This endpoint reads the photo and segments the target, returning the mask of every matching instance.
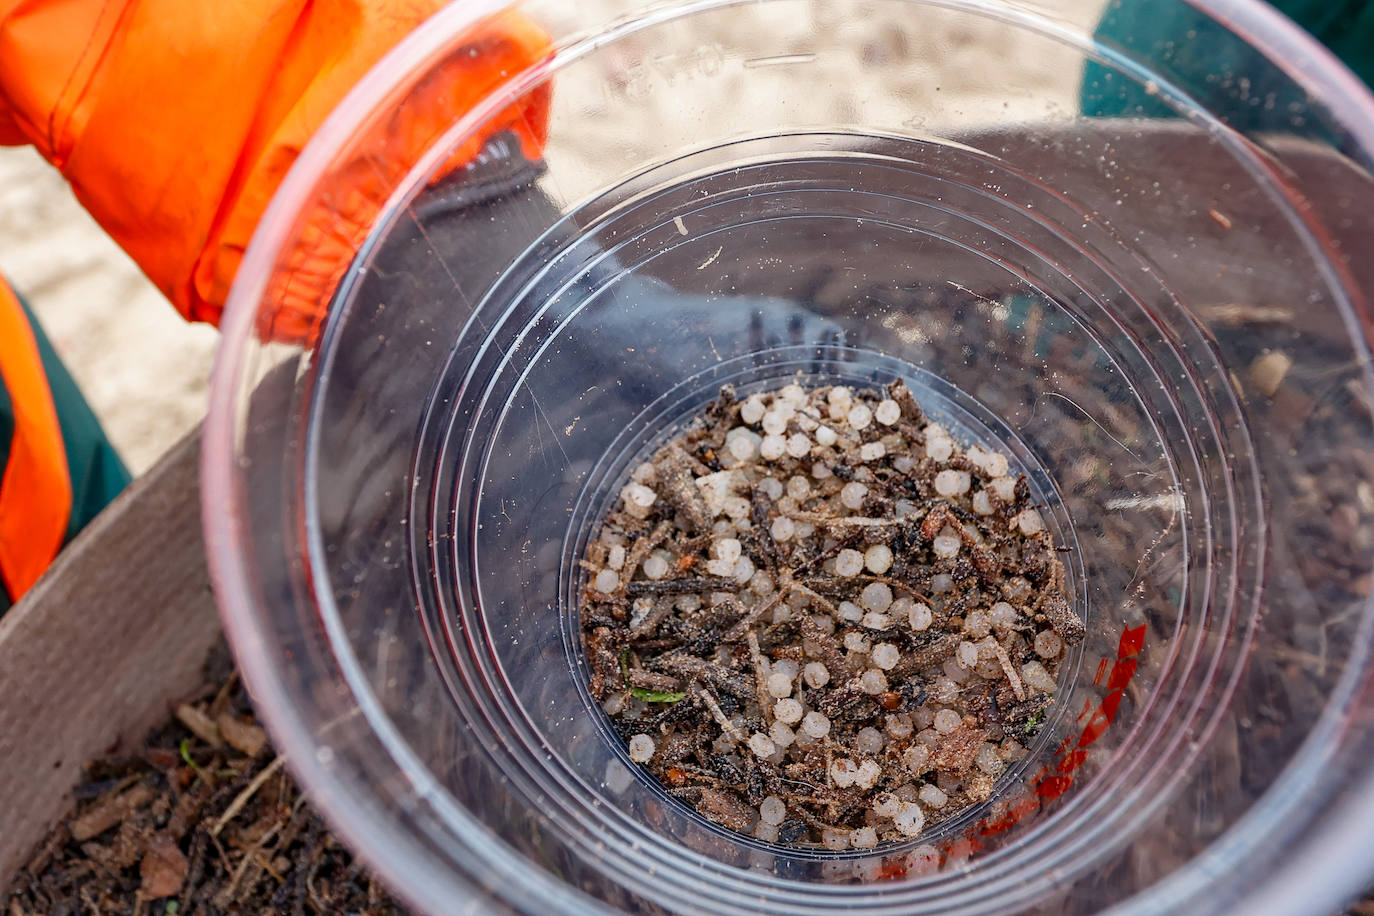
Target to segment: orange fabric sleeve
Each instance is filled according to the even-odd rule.
[[[0,376],[9,394],[14,423],[8,459],[0,476],[0,575],[11,598],[17,601],[39,577],[59,551],[65,538],[73,499],[64,443],[38,346],[21,305],[7,285],[0,281]]]
[[[440,0],[66,0],[0,0],[0,143],[31,142],[66,175],[81,202],[188,319],[216,322],[243,251],[270,197],[316,127],[374,62],[439,6]],[[368,165],[343,176],[338,210],[311,214],[312,246],[290,256],[296,263],[287,305],[301,313],[276,331],[293,337],[305,334],[386,195],[428,144],[497,82],[548,55],[548,39],[536,25],[509,12],[486,22],[469,53],[452,55],[443,81],[430,81],[408,104],[414,125],[387,137],[384,148],[369,151]],[[511,106],[490,124],[486,133],[513,130],[533,158],[543,145],[548,90],[538,90]]]

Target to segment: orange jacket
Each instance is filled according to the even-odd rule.
[[[67,177],[80,201],[188,319],[217,322],[237,266],[261,213],[312,132],[372,64],[442,4],[437,0],[0,0],[0,145],[32,144]],[[273,332],[299,338],[311,335],[321,307],[393,185],[435,138],[498,81],[531,65],[549,51],[546,37],[532,22],[509,12],[485,22],[469,45],[448,59],[449,80],[429,81],[409,106],[414,121],[367,157],[390,167],[348,175],[349,213],[311,216],[331,224],[312,227],[325,243],[298,255],[306,282],[291,289],[293,315]],[[34,373],[32,348],[18,329],[22,314],[7,292],[0,292],[0,377],[26,402],[16,419],[8,464],[0,481],[0,572],[16,599],[61,546],[41,520],[63,505],[48,409],[41,405],[42,375]],[[486,134],[513,130],[532,157],[539,154],[547,112],[548,92],[537,90],[488,123]]]

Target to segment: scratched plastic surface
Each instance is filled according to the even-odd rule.
[[[1374,587],[1374,435],[1369,354],[1374,100],[1331,60],[1257,3],[1152,4],[1164,37],[1117,44],[1081,4],[811,0],[579,5],[551,1],[523,7],[550,30],[557,51],[493,91],[490,111],[553,82],[548,149],[537,164],[499,137],[472,168],[433,175],[480,118],[457,121],[405,178],[305,345],[264,344],[309,213],[327,206],[377,138],[406,125],[408,94],[468,47],[484,3],[455,4],[387,59],[348,101],[284,186],[235,284],[205,441],[207,535],[226,624],[262,713],[318,804],[398,892],[426,912],[1001,913],[1331,913],[1374,877],[1374,740],[1370,594]],[[730,381],[745,391],[799,376],[814,383],[906,380],[962,438],[997,444],[1029,477],[1069,557],[1070,585],[1089,632],[1032,756],[1002,780],[993,800],[903,847],[837,854],[780,850],[718,830],[634,774],[587,697],[575,626],[576,556],[629,464]],[[1082,77],[1081,104],[1004,76],[995,61],[1012,46]],[[956,75],[966,91],[953,103],[938,90]]]

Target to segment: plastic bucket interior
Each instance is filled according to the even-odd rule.
[[[228,633],[262,716],[315,803],[397,892],[424,911],[741,913],[1310,912],[1334,909],[1371,878],[1373,735],[1369,702],[1374,479],[1369,353],[1374,99],[1300,30],[1257,2],[1149,3],[1153,29],[1131,31],[1131,5],[965,2],[798,0],[567,4],[550,0],[515,7],[471,1],[442,10],[380,63],[333,114],[284,182],[244,258],[226,314],[203,453],[206,542]],[[996,444],[1029,479],[1067,559],[1070,589],[1089,634],[1061,675],[1053,710],[1029,758],[1002,777],[993,798],[902,846],[835,853],[779,848],[723,830],[672,799],[631,764],[589,695],[576,621],[582,550],[633,463],[730,383],[747,392],[794,381],[867,385],[901,378],[962,441]],[[513,21],[542,30],[549,50],[501,77],[472,110],[446,110],[434,90]],[[306,274],[329,231],[359,244],[325,285]],[[433,131],[419,156],[397,162],[381,153],[418,123]],[[487,128],[516,110],[541,148]]]

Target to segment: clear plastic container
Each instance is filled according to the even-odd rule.
[[[445,9],[388,56],[330,119],[285,181],[244,259],[229,305],[204,445],[206,539],[227,627],[248,684],[278,744],[327,817],[399,893],[425,912],[1007,913],[1054,912],[1318,913],[1333,910],[1374,877],[1374,720],[1370,593],[1374,588],[1374,390],[1369,353],[1374,266],[1374,99],[1311,39],[1255,1],[1152,2],[1163,38],[1112,38],[1097,5],[979,0],[804,0],[583,3],[520,3],[552,44],[535,66],[511,70],[468,115],[449,114],[416,161],[378,163],[374,150],[432,116],[433,91],[458,57],[482,52],[497,4],[470,1]],[[1067,556],[1071,591],[1089,630],[1039,742],[989,801],[902,847],[840,854],[779,849],[720,830],[637,774],[589,696],[575,619],[581,549],[632,463],[730,381],[745,391],[796,379],[863,384],[901,378],[964,440],[997,443],[1030,478]],[[300,255],[319,243],[321,219],[345,218],[360,169],[385,182],[386,204],[355,226],[367,241],[300,326]],[[552,85],[542,157],[498,134],[475,163],[453,170],[454,153],[515,102],[543,99]]]

